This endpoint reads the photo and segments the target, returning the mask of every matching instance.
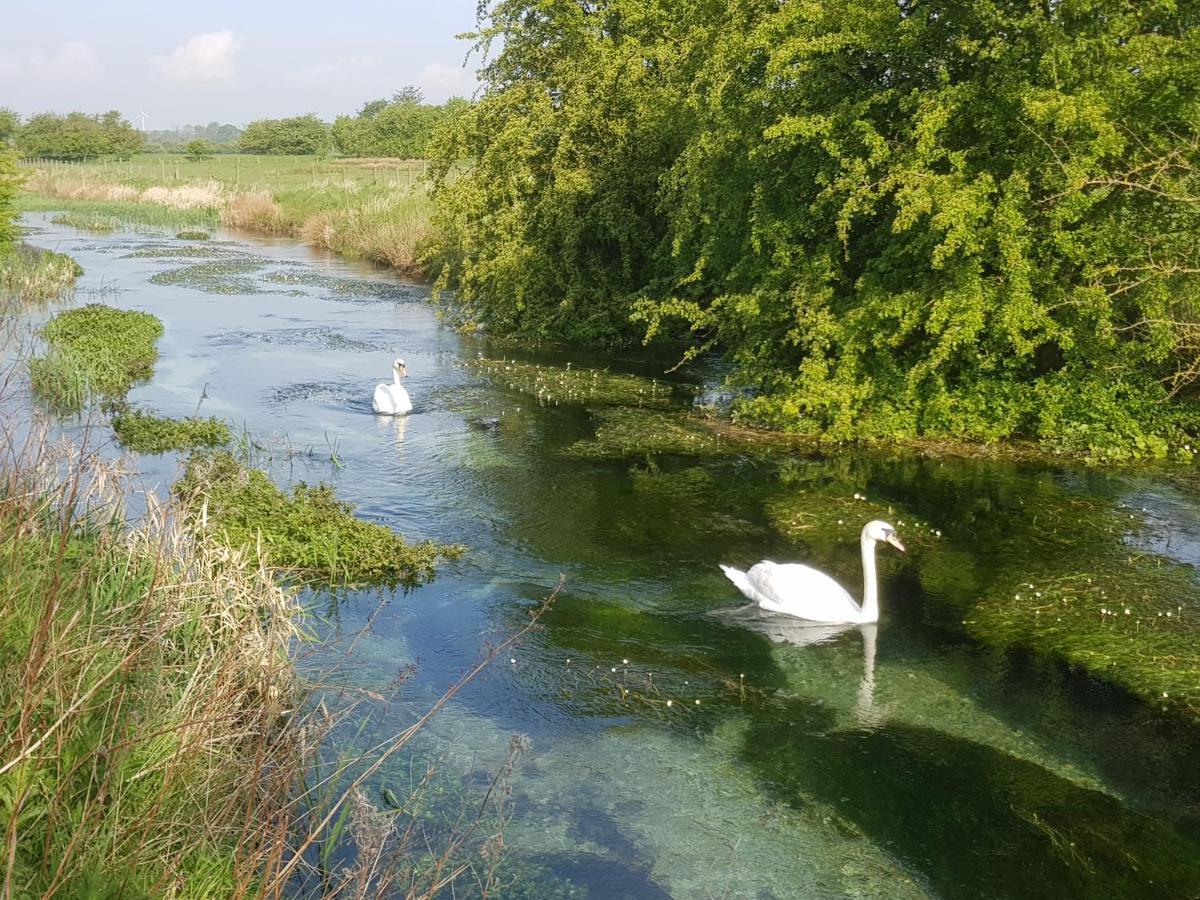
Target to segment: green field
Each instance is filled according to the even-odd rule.
[[[413,273],[422,271],[419,260],[430,233],[431,205],[423,178],[427,164],[420,160],[376,159],[318,159],[314,157],[234,155],[195,160],[178,155],[159,154],[81,163],[27,159],[23,164],[26,176],[23,209],[60,210],[161,227],[222,226],[259,233],[296,235],[309,244]]]

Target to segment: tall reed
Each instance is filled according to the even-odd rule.
[[[325,760],[332,731],[365,715],[362,706],[377,695],[301,681],[294,665],[305,636],[297,597],[244,552],[214,544],[183,509],[148,499],[147,513],[130,525],[124,505],[129,483],[118,464],[0,416],[0,590],[0,897],[222,897],[303,895],[432,897],[468,877],[477,896],[496,896],[504,845],[499,832],[510,813],[508,781],[526,742],[518,737],[482,800],[431,836],[423,795],[433,774],[381,809],[368,798],[375,780],[462,687],[530,631],[550,601],[533,610],[528,626],[496,644],[427,710],[364,749]]]

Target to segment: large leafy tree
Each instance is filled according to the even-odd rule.
[[[716,346],[737,360],[740,379],[759,390],[741,412],[779,426],[845,437],[1033,435],[1075,448],[1159,454],[1184,420],[1200,365],[1200,30],[1200,4],[1170,0],[982,0],[969,3],[908,0],[740,0],[719,4],[624,0],[596,3],[509,0],[490,7],[480,39],[504,38],[481,102],[443,146],[443,172],[453,156],[474,161],[468,176],[441,183],[448,275],[482,323],[501,330],[591,340],[628,340],[632,320],[651,337],[691,335],[694,350]]]

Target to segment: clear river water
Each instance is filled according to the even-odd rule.
[[[360,515],[411,537],[460,542],[469,550],[411,591],[309,591],[304,598],[323,616],[317,628],[361,634],[337,671],[353,684],[377,690],[416,664],[399,698],[338,735],[350,747],[397,731],[478,660],[483,646],[521,628],[531,607],[565,577],[563,592],[541,627],[459,693],[412,746],[419,760],[436,759],[444,796],[479,797],[517,732],[531,741],[513,777],[512,816],[505,829],[510,897],[681,898],[938,897],[1200,897],[1200,735],[1188,715],[1143,702],[1110,682],[1032,652],[999,648],[966,626],[965,603],[1001,581],[1036,580],[1063,561],[1040,543],[1039,509],[1080,509],[1081,532],[1112,511],[1135,510],[1138,532],[1095,537],[1175,566],[1200,560],[1200,503],[1186,485],[1167,478],[1071,466],[848,453],[783,459],[746,453],[623,455],[571,452],[596,434],[595,409],[561,398],[539,400],[471,364],[479,357],[663,376],[662,361],[490,345],[441,324],[424,286],[292,243],[219,235],[204,243],[153,233],[89,234],[27,216],[31,242],[71,254],[86,269],[75,300],[150,311],[166,326],[154,377],[131,392],[130,402],[169,415],[214,414],[262,444],[277,482],[328,480]],[[877,627],[819,634],[749,613],[716,564],[773,559],[811,562],[859,591],[856,493],[894,508],[897,530],[913,546],[904,559],[881,549],[882,618]],[[372,415],[371,394],[398,355],[406,360],[414,412],[401,420]],[[169,454],[132,459],[147,489],[167,491],[180,460]],[[402,793],[414,769],[406,756],[372,783]],[[821,516],[820,498],[834,498],[843,521]],[[1185,597],[1179,616],[1199,613]]]

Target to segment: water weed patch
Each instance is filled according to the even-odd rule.
[[[109,234],[117,230],[120,226],[120,222],[117,218],[96,213],[82,212],[65,212],[55,216],[50,220],[55,224],[60,224],[99,234]]]
[[[572,403],[590,406],[620,405],[638,408],[655,409],[677,408],[691,401],[696,390],[690,385],[677,383],[596,368],[546,365],[515,360],[480,357],[469,362],[470,369],[509,389],[532,397],[544,404]]]
[[[226,423],[213,417],[177,419],[159,416],[144,410],[123,410],[112,417],[112,427],[122,445],[128,449],[141,453],[159,453],[225,446],[231,442],[231,434]]]
[[[302,577],[337,584],[372,584],[412,586],[434,578],[436,561],[461,555],[463,547],[428,541],[414,545],[382,525],[355,519],[352,505],[338,500],[331,486],[297,483],[289,495],[275,486],[264,472],[243,466],[227,452],[193,454],[174,490],[211,529],[224,544],[252,553],[260,552],[266,564],[296,573]]]
[[[48,347],[44,355],[32,357],[29,362],[31,385],[36,396],[56,411],[77,413],[92,396],[100,396],[113,401],[121,399],[134,383],[150,377],[158,355],[155,344],[164,331],[161,321],[151,314],[95,304],[64,312],[49,321],[40,331]]]
[[[82,268],[69,256],[20,243],[9,252],[0,254],[0,298],[20,304],[38,304],[60,297],[74,286],[76,280],[83,272]]]

